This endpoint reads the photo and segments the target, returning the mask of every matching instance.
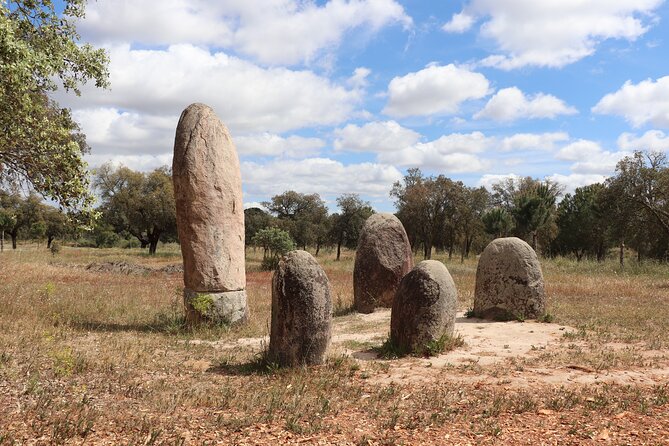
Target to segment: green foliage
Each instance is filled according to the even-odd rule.
[[[213,299],[211,295],[204,293],[198,293],[197,295],[189,300],[190,305],[197,311],[200,315],[205,316],[209,313],[211,308],[213,305]]]
[[[104,50],[97,50],[86,44],[81,44],[75,26],[76,21],[84,16],[85,0],[67,0],[62,14],[57,13],[52,0],[20,0],[0,2],[0,129],[0,180],[12,182],[29,182],[36,191],[61,203],[64,207],[90,210],[93,200],[88,188],[87,167],[81,156],[87,148],[85,140],[69,111],[48,98],[48,93],[56,90],[59,83],[66,89],[79,94],[79,86],[92,79],[98,87],[107,87],[107,68],[108,60]]]
[[[337,253],[337,261],[340,257],[340,249],[342,245],[348,248],[354,248],[357,246],[360,233],[365,222],[374,212],[369,203],[364,201],[356,194],[344,194],[336,199],[340,212],[331,216],[330,236],[333,242],[337,244],[338,248]]]
[[[143,247],[149,246],[149,254],[155,254],[158,241],[163,240],[176,232],[176,208],[170,170],[166,166],[147,173],[138,172],[125,167],[115,168],[109,164],[105,164],[95,171],[94,185],[100,194],[102,202],[101,208],[103,221],[114,229],[116,233],[126,232],[137,238]]]
[[[263,248],[263,261],[261,265],[262,269],[267,270],[275,269],[278,264],[280,257],[290,251],[295,249],[295,244],[288,233],[278,228],[265,228],[257,232],[252,241],[254,245],[258,246]]]
[[[488,211],[482,215],[482,221],[484,225],[486,233],[492,235],[496,238],[505,237],[510,233],[513,228],[514,224],[512,216],[508,213],[506,209],[500,207],[496,207]]]
[[[309,245],[319,246],[326,241],[329,230],[329,223],[327,207],[318,194],[304,194],[293,191],[287,191],[279,195],[273,196],[269,202],[263,202],[263,206],[278,218],[278,226],[290,234],[297,246],[305,248]]]
[[[398,211],[396,215],[402,222],[412,245],[422,245],[425,259],[431,258],[433,246],[447,248],[451,252],[454,246],[461,244],[463,257],[467,256],[470,248],[483,229],[480,218],[489,203],[489,193],[483,188],[469,188],[459,181],[454,181],[442,175],[424,177],[419,168],[409,169],[402,182],[395,182],[389,195],[395,198],[395,204]]]
[[[248,246],[253,244],[252,239],[259,230],[269,227],[271,225],[273,217],[258,207],[253,207],[244,210],[245,240],[245,245]]]

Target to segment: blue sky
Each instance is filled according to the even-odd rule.
[[[143,171],[170,163],[174,133],[180,111],[192,102],[209,103],[230,129],[240,156],[246,205],[252,205],[288,189],[319,194],[332,206],[336,197],[344,192],[358,192],[378,210],[394,209],[387,192],[409,167],[420,167],[426,174],[444,174],[472,186],[488,186],[507,175],[550,178],[564,184],[567,190],[601,180],[612,173],[618,160],[636,149],[669,150],[669,41],[669,4],[662,0],[483,0],[441,2],[410,0],[337,0],[313,2],[289,0],[162,0],[101,0],[89,3],[86,19],[78,25],[83,40],[109,49],[111,90],[103,91],[85,87],[81,98],[57,93],[57,100],[72,108],[93,149],[88,159],[92,167],[109,161]]]

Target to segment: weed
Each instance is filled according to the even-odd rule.
[[[554,320],[554,318],[552,314],[550,313],[545,313],[539,320],[540,322],[547,323],[552,323]]]

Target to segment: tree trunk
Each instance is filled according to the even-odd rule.
[[[454,247],[454,243],[451,241],[449,248],[449,252],[448,257],[450,261],[452,258]]]
[[[140,242],[141,249],[145,249],[151,243],[147,240],[142,238],[138,238]]]
[[[315,256],[318,256],[320,250],[320,246],[321,246],[320,242],[317,242],[316,247]]]
[[[337,250],[336,261],[339,261],[340,259],[341,249],[342,241],[340,240],[337,245]]]
[[[149,245],[149,254],[151,255],[155,255],[156,253],[158,240],[152,240]]]
[[[4,250],[4,235],[5,233],[4,228],[1,232],[0,230],[0,252],[3,252]]]
[[[621,269],[624,269],[624,254],[625,244],[623,239],[621,239],[619,249],[619,260]]]
[[[432,245],[427,243],[424,243],[424,259],[426,260],[430,260],[431,258]]]
[[[12,231],[14,232],[10,232],[10,234],[12,241],[12,249],[17,249],[17,231]]]
[[[150,255],[154,255],[156,254],[157,246],[158,243],[162,232],[161,230],[154,226],[153,232],[149,234],[146,235],[148,235],[149,243],[149,253]]]
[[[53,243],[54,237],[52,236],[48,236],[47,243],[47,249],[50,249],[51,247],[52,241]]]
[[[533,250],[537,251],[537,231],[533,231],[532,234],[532,246]]]

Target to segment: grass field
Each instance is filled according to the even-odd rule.
[[[182,274],[152,271],[181,261],[177,246],[160,246],[158,255],[150,258],[138,250],[65,248],[53,257],[44,247],[20,246],[19,250],[0,253],[0,444],[397,444],[665,444],[669,435],[669,312],[669,265],[629,263],[624,273],[614,262],[600,264],[559,259],[542,261],[548,296],[548,311],[563,333],[558,342],[489,364],[482,361],[451,363],[447,353],[440,364],[414,358],[398,360],[365,360],[349,353],[380,345],[389,328],[377,319],[363,319],[351,313],[353,252],[345,252],[339,263],[330,252],[318,257],[332,284],[337,325],[346,336],[322,367],[281,370],[256,367],[269,326],[271,273],[259,271],[260,253],[248,252],[247,285],[251,317],[248,324],[238,328],[210,327],[188,330],[183,327]],[[437,255],[447,265],[458,287],[461,311],[472,306],[476,259],[449,261]],[[122,262],[138,267],[129,274],[109,268],[87,268],[91,263]],[[376,337],[361,336],[367,331],[377,333]],[[402,368],[403,378],[392,373]]]

